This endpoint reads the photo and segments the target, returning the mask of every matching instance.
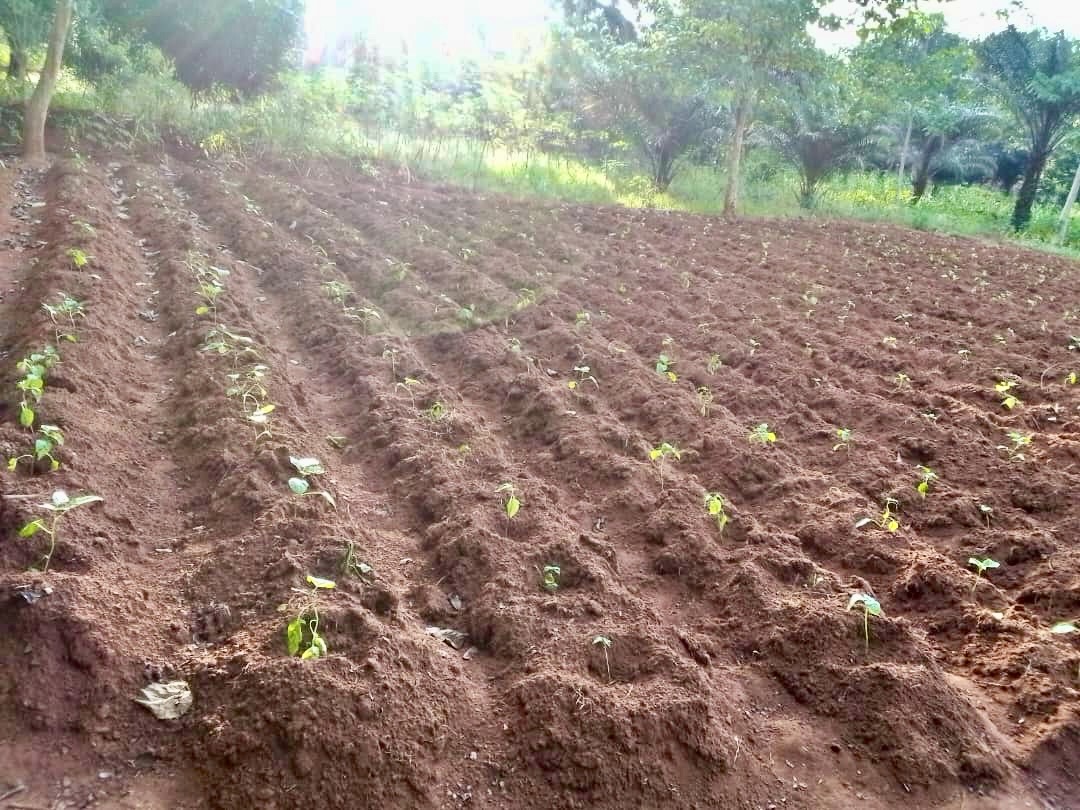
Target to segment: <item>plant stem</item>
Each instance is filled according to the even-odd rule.
[[[607,649],[605,645],[604,650],[605,663],[609,682],[613,681],[612,680],[609,656]]]
[[[864,631],[865,649],[868,654],[869,647],[868,621],[869,615],[869,610],[864,607]]]

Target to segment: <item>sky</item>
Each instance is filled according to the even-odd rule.
[[[541,36],[552,14],[550,0],[307,0],[308,31],[314,48],[344,35],[349,38],[358,31],[367,31],[370,38],[386,43],[409,42],[413,50],[440,52],[448,57],[480,53],[486,48],[511,49],[523,39]],[[1007,24],[996,15],[998,9],[1012,5],[1006,0],[923,0],[918,7],[927,12],[942,11],[952,31],[969,38],[977,38],[1001,29]],[[1051,30],[1062,30],[1080,40],[1080,0],[1024,0],[1024,11],[1012,11],[1012,19],[1020,28],[1045,27]],[[819,44],[830,49],[854,45],[857,39],[853,28],[845,31],[819,34]],[[852,0],[836,0],[828,10],[841,14],[855,7]]]

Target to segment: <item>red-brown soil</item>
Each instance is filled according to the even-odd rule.
[[[85,302],[86,316],[48,378],[38,417],[66,432],[58,472],[0,472],[0,787],[0,808],[602,808],[1080,808],[1080,654],[1075,636],[1049,634],[1053,622],[1080,618],[1080,388],[1065,377],[1080,368],[1080,265],[999,245],[863,224],[792,221],[732,222],[680,214],[511,200],[338,165],[267,164],[247,171],[180,158],[112,156],[84,165],[61,161],[45,175],[10,166],[0,177],[0,451],[21,454],[32,439],[18,424],[17,360],[56,337],[41,304],[65,292]],[[318,600],[327,658],[306,662],[286,654],[285,626],[303,604],[306,574],[337,580]],[[48,574],[37,572],[45,541],[16,535],[54,488],[105,499],[67,515]],[[196,268],[228,270],[215,318],[258,354],[235,358],[204,350],[214,314],[197,315]],[[265,364],[271,435],[257,438],[226,375]],[[151,680],[188,680],[195,704],[181,720],[159,721],[132,699]],[[290,455],[320,457],[328,472],[312,481],[338,503],[290,492]],[[886,615],[871,619],[869,644],[848,599],[856,591],[876,595]],[[879,512],[885,496],[900,501],[896,534],[854,524]],[[705,492],[722,493],[730,520],[722,534],[704,507]],[[504,516],[500,483],[512,482],[523,506],[511,521]],[[1003,452],[1009,430],[1033,436],[1020,461]],[[661,471],[648,450],[665,441],[682,449]],[[1021,404],[1006,410],[994,384],[1012,379]],[[427,633],[429,626],[468,634],[460,650]],[[976,585],[969,556],[1001,562]],[[938,474],[925,499],[916,492],[919,464]],[[748,441],[759,422],[778,434],[774,445]],[[374,574],[343,571],[346,548]],[[541,587],[546,565],[560,566],[557,590]],[[673,360],[674,381],[655,369],[661,352]],[[849,448],[835,448],[839,427],[852,430]],[[335,303],[327,281],[349,287]],[[76,269],[69,248],[91,257]]]

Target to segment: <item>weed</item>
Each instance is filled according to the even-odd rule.
[[[899,505],[898,501],[893,498],[889,497],[885,499],[882,511],[877,517],[864,517],[858,520],[855,525],[856,529],[872,524],[883,530],[893,533],[897,531],[901,527],[898,521],[894,516],[894,510],[898,509]]]
[[[96,495],[81,495],[73,497],[69,497],[66,491],[58,489],[53,492],[49,502],[38,505],[43,509],[47,511],[51,517],[35,519],[25,524],[19,531],[19,536],[23,538],[29,538],[40,532],[45,532],[49,538],[49,547],[43,558],[42,573],[47,573],[59,536],[59,527],[62,517],[70,511],[82,506],[103,501],[103,497]]]
[[[659,476],[661,493],[664,491],[664,470],[666,459],[670,457],[675,459],[676,461],[681,460],[681,450],[676,446],[667,442],[663,442],[649,450],[649,459],[652,461],[658,461]]]
[[[665,353],[661,353],[655,365],[656,372],[666,377],[669,381],[674,382],[678,380],[678,376],[674,370],[675,360]]]
[[[773,444],[777,441],[777,437],[776,433],[770,430],[768,423],[760,423],[754,427],[748,435],[748,440],[752,443],[759,443],[765,445]]]
[[[1023,450],[1032,444],[1034,436],[1021,433],[1017,431],[1008,431],[1007,434],[1010,444],[997,446],[998,451],[1003,451],[1007,453],[1011,462],[1022,462],[1026,461],[1026,454]]]
[[[64,437],[60,428],[53,425],[41,425],[38,430],[38,435],[35,439],[33,452],[8,459],[7,466],[9,471],[15,471],[20,461],[29,460],[32,468],[36,462],[49,458],[50,466],[50,471],[56,471],[61,466],[59,460],[54,456],[54,451],[64,443]]]
[[[724,529],[729,521],[729,517],[726,513],[724,499],[719,493],[713,492],[705,493],[704,501],[704,505],[708,514],[716,520],[719,532],[722,534]]]
[[[375,572],[373,567],[367,563],[359,560],[354,542],[348,539],[343,557],[342,568],[343,574],[347,576],[351,575],[369,583],[375,578]]]
[[[917,491],[920,495],[924,499],[929,492],[932,483],[939,477],[931,468],[920,464],[916,469],[920,480],[916,487]]]
[[[845,428],[839,428],[835,430],[835,432],[838,442],[833,445],[832,451],[835,452],[840,450],[849,451],[852,439],[852,430]]]
[[[82,269],[93,260],[93,257],[88,255],[80,249],[76,248],[70,248],[64,252],[71,259],[73,266],[77,269]]]
[[[288,654],[292,656],[299,655],[302,660],[324,657],[327,653],[327,644],[319,632],[318,594],[322,590],[332,590],[337,586],[334,581],[307,575],[306,582],[313,587],[310,592],[304,591],[308,598],[296,616],[286,627],[286,642]],[[310,612],[311,618],[307,618]]]
[[[555,592],[560,588],[561,567],[557,565],[550,564],[543,566],[542,573],[542,587],[549,592]]]
[[[592,642],[594,646],[598,646],[602,648],[604,656],[606,669],[609,682],[612,680],[609,655],[609,650],[612,645],[612,641],[608,636],[598,635],[593,638]]]
[[[503,511],[506,518],[507,526],[506,532],[509,536],[510,528],[510,523],[518,513],[522,504],[517,495],[516,490],[513,484],[509,482],[504,482],[497,487],[495,491],[498,494],[504,494],[503,505]]]
[[[696,389],[699,411],[703,417],[708,417],[710,413],[711,407],[714,400],[714,395],[710,388],[706,386],[701,386]]]
[[[976,570],[976,577],[971,590],[972,597],[980,580],[987,570],[995,569],[1000,567],[1000,563],[990,558],[982,558],[970,557],[968,561],[968,566],[973,566]]]
[[[312,457],[296,457],[290,456],[289,460],[299,475],[288,479],[288,486],[295,494],[303,496],[314,495],[323,497],[332,507],[336,508],[336,501],[330,493],[318,490],[312,491],[309,477],[325,474],[326,470],[319,459]]]
[[[1016,382],[1012,380],[1001,380],[995,384],[994,389],[1001,397],[1001,406],[1010,410],[1023,403],[1017,395],[1011,392],[1018,386]]]
[[[854,593],[850,598],[848,602],[847,609],[849,611],[856,607],[861,607],[863,611],[863,624],[865,648],[868,653],[869,646],[869,616],[881,617],[884,616],[880,603],[873,597],[864,593]]]

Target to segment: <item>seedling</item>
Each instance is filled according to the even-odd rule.
[[[976,570],[976,577],[971,590],[972,597],[980,580],[987,570],[991,570],[1000,567],[1000,563],[990,558],[982,558],[970,557],[968,561],[968,566],[973,566]]]
[[[986,504],[980,503],[978,507],[980,512],[984,517],[986,522],[987,528],[991,529],[991,516],[993,512],[993,508]]]
[[[1080,351],[1080,336],[1069,336],[1069,342],[1067,348],[1070,351]]]
[[[835,452],[841,450],[850,451],[850,447],[852,438],[852,430],[845,428],[839,428],[835,430],[835,432],[838,442],[833,445],[832,451]]]
[[[1010,380],[1002,380],[995,384],[994,389],[1001,397],[1001,405],[1010,411],[1023,402],[1012,392],[1017,386],[1017,382]]]
[[[365,582],[370,583],[375,577],[375,572],[373,567],[369,564],[360,560],[357,555],[355,543],[350,540],[346,542],[346,547],[343,559],[342,568],[342,574],[355,576]]]
[[[340,306],[344,307],[348,304],[348,299],[352,294],[352,289],[346,284],[340,281],[333,280],[322,283],[322,288],[325,293],[332,301]]]
[[[560,586],[561,568],[557,565],[548,564],[543,567],[542,572],[542,587],[546,590],[553,593],[557,591]]]
[[[655,365],[656,372],[666,377],[669,381],[674,382],[678,380],[678,376],[673,369],[675,363],[674,359],[665,353],[661,353]]]
[[[898,391],[909,389],[911,386],[911,380],[910,376],[902,372],[898,372],[893,379],[895,386],[895,390]]]
[[[1080,381],[1080,377],[1075,371],[1071,371],[1064,379],[1064,384],[1069,385],[1076,385]]]
[[[591,321],[591,314],[587,311],[578,311],[575,316],[575,328],[581,328],[590,325]]]
[[[318,632],[319,626],[318,600],[320,591],[333,589],[337,586],[334,581],[307,575],[306,582],[313,587],[310,592],[301,591],[309,596],[295,618],[287,625],[286,632],[287,651],[290,656],[299,655],[302,660],[325,657],[328,653],[326,642]]]
[[[709,374],[714,374],[723,364],[719,354],[714,353],[709,356],[706,366],[706,369]]]
[[[759,443],[764,445],[768,445],[777,442],[777,437],[776,433],[770,430],[768,423],[760,423],[754,427],[748,435],[748,440],[752,443]]]
[[[440,401],[436,401],[421,413],[432,422],[439,422],[446,418],[449,414],[449,410],[445,404]]]
[[[76,248],[70,248],[64,253],[71,259],[73,266],[77,269],[83,269],[93,258],[80,249]]]
[[[473,305],[464,306],[463,304],[457,311],[456,315],[457,319],[467,326],[472,325],[475,319],[475,311]]]
[[[670,457],[675,459],[676,461],[681,460],[681,450],[676,446],[667,442],[663,442],[657,446],[649,449],[649,459],[654,462],[658,461],[659,476],[661,492],[664,492],[664,471],[666,459]]]
[[[405,377],[403,381],[396,383],[395,389],[400,388],[404,389],[409,394],[413,407],[416,408],[414,389],[418,387],[422,384],[420,380],[412,377]]]
[[[716,520],[719,532],[722,534],[725,527],[729,521],[729,517],[726,513],[723,498],[719,493],[711,492],[705,495],[704,502],[705,508],[708,514]]]
[[[54,325],[57,341],[66,340],[70,342],[77,342],[74,331],[66,331],[61,322],[66,320],[67,324],[74,330],[76,326],[76,319],[85,317],[84,303],[62,292],[59,295],[59,302],[55,304],[43,303],[42,308],[49,316]]]
[[[35,438],[33,453],[13,457],[8,459],[7,466],[9,471],[15,471],[19,463],[24,460],[30,461],[32,467],[37,462],[47,458],[50,463],[50,471],[56,471],[61,466],[59,460],[54,456],[54,451],[64,443],[63,433],[59,427],[52,425],[41,425],[38,430],[39,435]]]
[[[998,450],[1006,452],[1011,462],[1021,462],[1026,461],[1026,455],[1024,449],[1030,446],[1034,437],[1033,435],[1028,435],[1015,431],[1008,431],[1007,434],[1010,444],[997,446]]]
[[[254,345],[255,341],[250,337],[235,333],[223,326],[215,326],[208,332],[200,351],[214,354],[230,356],[235,364],[245,357],[258,357],[258,352]]]
[[[39,402],[43,393],[47,371],[59,361],[59,355],[54,347],[47,345],[39,352],[32,353],[18,362],[17,370],[24,375],[15,385],[22,394],[20,405],[19,424],[26,428],[31,428],[37,416],[32,406]]]
[[[699,410],[703,417],[708,417],[714,400],[714,395],[710,388],[706,386],[696,388]]]
[[[369,326],[372,322],[381,320],[381,314],[375,309],[370,307],[358,306],[348,306],[343,308],[343,312],[347,318],[360,322],[362,326],[362,330],[365,337],[369,334]]]
[[[530,288],[521,288],[518,293],[518,297],[515,303],[515,309],[519,311],[524,309],[536,303],[536,291]]]
[[[849,611],[856,607],[861,607],[863,611],[863,623],[865,648],[868,653],[869,645],[869,620],[870,616],[880,617],[885,616],[879,602],[873,597],[864,593],[854,593],[850,598],[846,609]]]
[[[49,540],[48,550],[43,558],[42,573],[47,573],[59,536],[59,528],[62,517],[70,511],[82,506],[103,501],[103,497],[96,495],[81,495],[73,497],[69,497],[66,491],[58,489],[53,492],[49,502],[38,505],[49,513],[50,517],[38,518],[26,523],[19,531],[19,536],[23,538],[29,538],[40,532],[47,533]]]
[[[594,386],[599,390],[599,384],[595,377],[591,373],[590,367],[586,365],[578,365],[573,368],[574,373],[577,375],[577,379],[568,381],[567,385],[569,389],[576,390],[582,382],[589,381],[593,382]]]
[[[891,498],[886,498],[881,513],[875,517],[864,517],[858,520],[855,525],[856,529],[872,524],[883,530],[892,533],[896,532],[901,526],[894,516],[894,510],[898,509],[899,505],[898,500]]]
[[[288,486],[296,494],[302,496],[314,495],[323,497],[332,507],[336,508],[336,501],[332,495],[326,491],[312,490],[309,477],[325,474],[326,470],[318,458],[310,457],[296,457],[290,456],[290,462],[298,473],[298,476],[292,477],[288,480]]]
[[[916,489],[922,498],[925,498],[929,491],[932,483],[938,478],[937,474],[930,468],[924,465],[920,465],[916,468],[919,476],[919,482],[916,486]]]
[[[522,504],[516,493],[516,490],[513,484],[509,482],[504,482],[498,486],[495,492],[498,494],[504,494],[503,503],[503,509],[507,524],[506,532],[508,536],[510,532],[510,523],[518,513]]]
[[[606,669],[609,682],[612,680],[609,655],[609,650],[612,645],[612,640],[606,636],[599,635],[594,637],[592,642],[594,646],[599,646],[603,651]]]

